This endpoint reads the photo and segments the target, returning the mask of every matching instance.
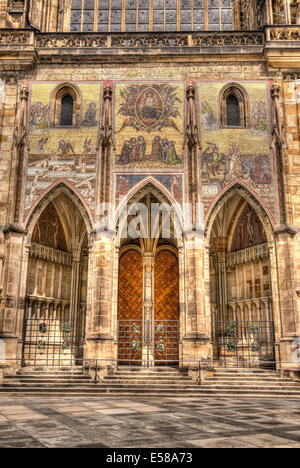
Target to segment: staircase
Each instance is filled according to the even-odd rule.
[[[79,366],[71,368],[48,369],[40,368],[23,368],[15,375],[6,377],[0,391],[0,396],[46,396],[89,397],[100,396],[123,397],[214,397],[266,397],[270,398],[279,397],[300,398],[300,384],[290,379],[280,377],[275,372],[259,369],[215,369],[205,381],[200,385],[189,377],[186,372],[180,372],[176,369],[167,367],[156,367],[148,369],[143,368],[125,367],[120,368],[112,375],[108,375],[95,385],[92,380]]]
[[[296,382],[292,379],[284,378],[279,375],[274,371],[270,370],[243,368],[232,369],[216,368],[211,376],[210,376],[201,384],[201,393],[207,395],[215,395],[219,397],[233,396],[246,397],[255,397],[268,398],[281,397],[300,398],[300,382]]]

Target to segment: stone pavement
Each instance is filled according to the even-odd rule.
[[[300,447],[300,413],[299,400],[270,399],[221,399],[211,398],[203,399],[167,398],[163,399],[135,398],[126,399],[92,398],[11,398],[2,397],[0,401],[0,448],[9,447],[13,448],[22,447],[42,448],[46,447],[145,448],[194,448],[198,447],[209,448],[249,448],[262,447],[266,448],[281,447],[287,448]]]

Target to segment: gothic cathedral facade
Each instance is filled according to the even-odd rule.
[[[177,365],[193,369],[199,361],[241,367],[274,367],[292,372],[299,370],[300,302],[300,1],[294,0],[0,0],[0,342],[5,364],[17,369],[23,366],[87,365],[97,358],[104,369],[111,365]]]

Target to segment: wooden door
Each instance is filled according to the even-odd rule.
[[[178,259],[173,253],[168,250],[162,250],[156,255],[155,262],[155,284],[154,288],[155,300],[154,312],[155,360],[160,361],[164,361],[164,365],[172,362],[178,360],[179,320],[179,274]]]
[[[142,331],[143,309],[143,264],[141,254],[135,250],[129,250],[121,256],[119,263],[119,280],[118,303],[119,345],[118,350],[119,363],[123,364],[131,364],[136,365],[140,364],[139,360],[142,359]]]

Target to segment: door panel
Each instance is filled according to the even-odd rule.
[[[139,364],[139,361],[142,357],[142,337],[141,322],[143,318],[143,268],[142,257],[136,250],[129,250],[121,256],[119,263],[119,280],[118,303],[119,342],[119,359],[121,364]]]
[[[155,262],[155,285],[154,289],[155,299],[154,315],[155,325],[155,360],[170,361],[170,362],[178,360],[179,323],[179,271],[177,258],[174,254],[167,250],[163,250],[156,255]]]

